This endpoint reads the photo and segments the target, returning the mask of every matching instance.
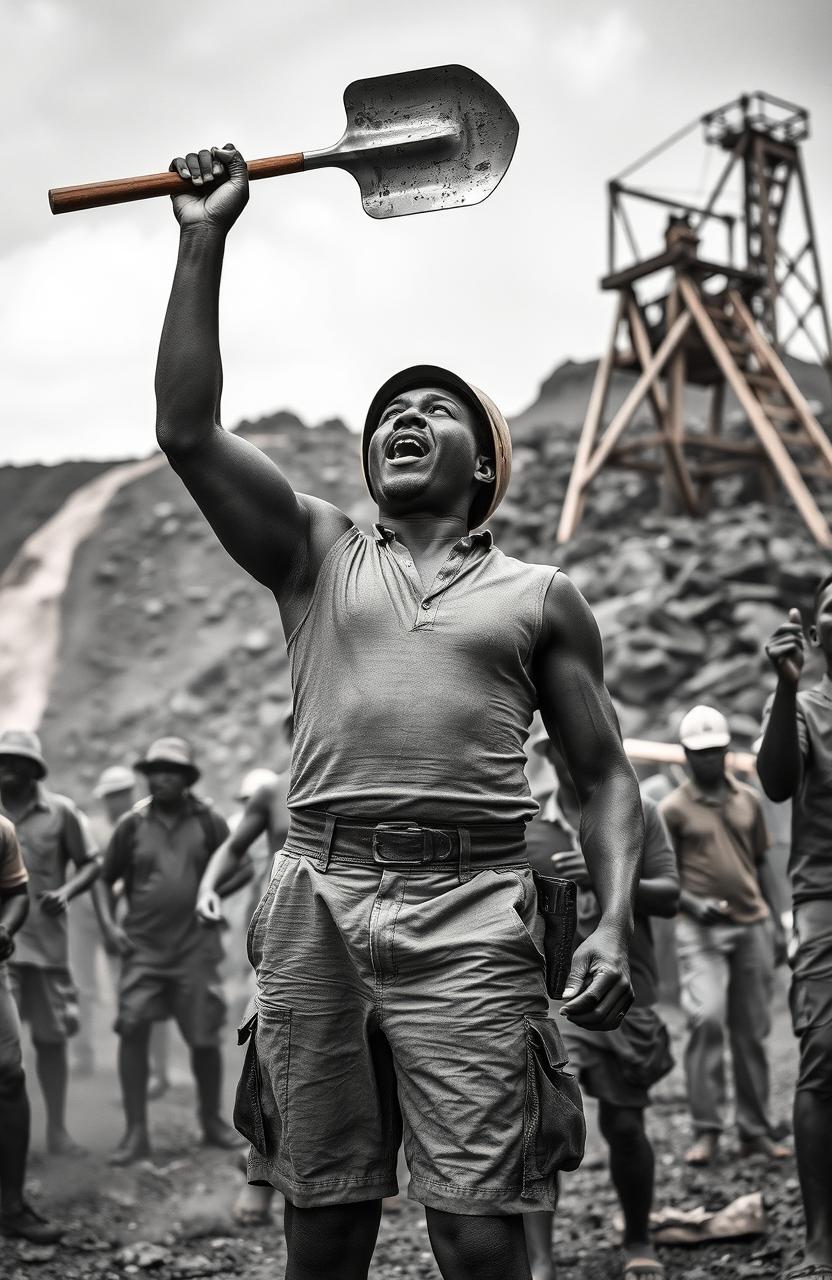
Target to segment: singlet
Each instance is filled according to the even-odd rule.
[[[376,524],[370,536],[351,526],[333,545],[321,566],[308,609],[288,640],[295,718],[289,809],[312,808],[374,821],[405,819],[460,824],[525,822],[537,810],[526,780],[524,745],[537,701],[530,667],[542,622],[544,599],[558,569],[520,562],[498,551],[488,530],[460,539],[426,591],[407,549],[390,530]]]

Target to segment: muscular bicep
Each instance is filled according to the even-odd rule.
[[[596,622],[581,594],[565,575],[558,573],[552,580],[545,600],[543,625],[534,658],[534,675],[542,718],[550,736],[557,735],[582,803],[611,769],[631,772],[623,748],[616,714],[604,682],[602,642]]]
[[[329,547],[351,525],[348,517],[329,504],[296,493],[280,469],[266,453],[247,440],[216,426],[200,444],[180,452],[168,452],[169,461],[188,489],[224,547],[243,568],[278,596],[288,585],[300,584],[316,570]]]

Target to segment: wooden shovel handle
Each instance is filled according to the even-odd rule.
[[[165,195],[172,195],[194,189],[191,184],[174,172],[165,172],[151,175],[52,189],[47,193],[52,214],[63,213]],[[248,163],[248,172],[251,180],[302,172],[304,165],[303,152],[288,155],[262,158]]]

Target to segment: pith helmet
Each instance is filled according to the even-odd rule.
[[[40,739],[35,732],[24,730],[10,729],[0,733],[0,756],[11,756],[20,757],[33,761],[38,768],[38,780],[46,777],[48,771],[46,763],[43,757]]]
[[[177,737],[164,737],[153,742],[142,759],[136,762],[134,769],[146,774],[155,767],[167,765],[180,769],[187,774],[189,786],[200,778],[200,771],[195,765],[191,746],[184,739]]]
[[[115,765],[104,769],[99,778],[94,788],[93,794],[99,798],[134,789],[136,782],[133,770],[124,766]]]
[[[486,394],[448,369],[432,365],[416,365],[400,371],[387,380],[375,394],[368,410],[362,437],[362,466],[364,479],[371,496],[375,498],[369,479],[368,460],[369,442],[378,425],[380,415],[387,404],[405,391],[420,387],[438,387],[453,393],[472,409],[488,433],[493,445],[495,466],[495,482],[474,499],[469,514],[469,528],[475,528],[484,523],[492,516],[504,498],[510,480],[512,452],[508,425],[502,413]]]

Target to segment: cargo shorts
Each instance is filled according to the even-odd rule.
[[[64,968],[43,968],[29,964],[12,962],[8,966],[9,983],[18,1008],[20,1020],[29,1024],[32,1039],[35,1043],[62,1044],[79,1031],[80,1021],[77,989],[68,970]]]
[[[122,960],[118,991],[118,1012],[113,1029],[120,1035],[129,1035],[150,1023],[174,1019],[186,1044],[192,1049],[220,1046],[226,1008],[219,968],[221,956],[217,934],[206,928],[194,946],[173,962],[165,963],[163,957],[138,950]]]
[[[790,1004],[794,1030],[800,1041],[800,1061],[797,1091],[818,1093],[832,1099],[832,899],[815,899],[797,903],[794,909],[794,934],[797,946],[791,958],[792,976]]]
[[[283,850],[248,931],[248,954],[257,974],[257,991],[238,1033],[246,1053],[235,1106],[235,1125],[250,1142],[248,1182],[275,1186],[297,1207],[325,1206],[380,1198],[397,1193],[396,1160],[402,1135],[410,1173],[409,1196],[431,1208],[469,1215],[513,1214],[555,1207],[558,1170],[576,1168],[582,1158],[585,1134],[581,1097],[557,1027],[548,1015],[540,921],[530,868],[476,870],[465,881],[452,869],[330,864],[326,870],[311,857]]]

